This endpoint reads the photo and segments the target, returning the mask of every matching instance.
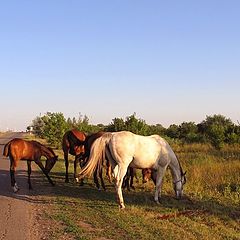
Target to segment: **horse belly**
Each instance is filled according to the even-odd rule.
[[[131,167],[143,169],[141,168],[156,168],[157,164],[157,157],[153,154],[150,155],[144,154],[140,156],[135,156],[133,160],[130,164]]]

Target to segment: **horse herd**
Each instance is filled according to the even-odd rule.
[[[177,199],[181,198],[183,194],[183,186],[186,182],[186,178],[179,161],[168,143],[164,139],[157,135],[145,136],[138,135],[128,131],[112,132],[99,132],[89,135],[74,129],[64,133],[62,144],[62,148],[64,156],[66,170],[65,177],[65,182],[69,182],[68,171],[69,163],[68,158],[68,154],[75,156],[74,165],[74,176],[77,181],[80,179],[80,184],[83,184],[83,178],[93,175],[95,184],[99,190],[98,176],[100,178],[103,189],[105,189],[105,185],[102,177],[103,169],[105,169],[109,180],[113,177],[115,185],[119,207],[123,210],[125,207],[122,192],[122,186],[132,186],[134,176],[136,169],[142,169],[143,181],[147,181],[151,177],[156,186],[154,199],[158,204],[161,193],[162,180],[167,167],[169,167],[173,178],[173,186]],[[10,166],[11,186],[16,193],[19,189],[15,179],[15,172],[19,160],[27,160],[28,172],[28,179],[29,189],[32,189],[30,178],[31,172],[31,162],[34,161],[41,169],[49,181],[53,186],[54,184],[48,174],[56,162],[58,158],[52,149],[36,141],[28,141],[17,138],[10,141],[4,146],[3,155],[10,158]],[[44,167],[41,161],[41,156],[46,157],[46,163]],[[77,174],[77,167],[80,163],[81,170]]]

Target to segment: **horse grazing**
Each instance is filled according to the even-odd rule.
[[[156,183],[157,171],[153,169],[147,168],[143,169],[142,170],[142,180],[143,184],[146,183],[151,179],[154,183],[156,186]]]
[[[17,165],[20,159],[21,160],[27,160],[28,172],[28,179],[29,189],[32,189],[31,180],[30,182],[31,168],[31,162],[34,161],[41,169],[46,176],[49,182],[53,185],[54,185],[53,181],[50,178],[48,174],[53,167],[56,162],[58,158],[50,147],[47,147],[36,141],[27,141],[22,139],[16,138],[8,142],[4,147],[3,154],[4,156],[9,157],[10,161],[10,167],[11,185],[13,189],[14,192],[17,192],[19,189],[15,179],[15,173]],[[42,156],[46,157],[46,161],[45,168],[43,165],[41,161],[41,156]]]
[[[97,139],[96,139],[91,148],[90,156],[86,165],[79,174],[83,177],[92,174],[98,165],[104,161],[106,155],[113,169],[113,174],[115,178],[115,184],[120,208],[124,209],[125,207],[121,189],[122,185],[123,179],[127,171],[128,166],[141,169],[148,168],[154,169],[157,171],[156,184],[156,189],[154,198],[157,203],[159,203],[159,198],[161,195],[161,187],[164,174],[169,165],[173,179],[173,186],[177,199],[181,198],[183,194],[183,186],[186,182],[185,173],[183,173],[181,166],[176,156],[168,143],[164,139],[157,135],[145,136],[137,135],[127,131],[121,131],[123,132],[108,133],[103,135]]]
[[[78,182],[77,171],[77,165],[81,160],[82,157],[85,152],[84,146],[84,142],[86,138],[86,137],[85,133],[82,132],[75,129],[73,129],[71,130],[66,132],[63,137],[62,144],[62,149],[64,153],[65,166],[66,170],[65,178],[65,182],[69,182],[68,173],[69,162],[68,159],[68,154],[75,156],[74,165],[74,177],[77,182]]]

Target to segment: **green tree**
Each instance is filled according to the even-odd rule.
[[[34,119],[33,119],[32,123],[33,131],[34,134],[39,137],[42,138],[44,137],[44,131],[45,123],[42,117],[38,116]]]
[[[42,117],[42,118],[44,122],[44,128],[43,132],[44,138],[46,138],[49,143],[56,146],[56,147],[60,147],[61,145],[62,139],[64,134],[67,130],[67,123],[63,113],[54,113],[48,112],[47,114]]]
[[[174,124],[173,124],[171,125],[170,125],[168,129],[166,131],[166,135],[171,138],[178,139],[180,136],[180,129],[178,125]]]
[[[106,127],[106,130],[110,132],[114,132],[126,130],[126,128],[124,120],[121,118],[114,118],[110,124]]]
[[[145,121],[141,119],[137,119],[136,117],[136,113],[133,114],[127,117],[125,122],[126,130],[130,131],[136,134],[143,135],[148,135],[148,132],[149,128]]]
[[[219,114],[220,115],[207,116],[205,120],[201,123],[201,130],[202,134],[204,134],[208,140],[215,148],[219,149],[223,146],[224,142],[227,142],[227,135],[232,127],[233,125],[232,121],[224,116]]]
[[[199,141],[198,129],[197,125],[193,122],[184,122],[180,125],[179,129],[180,133],[180,139],[188,143],[197,142]]]
[[[152,135],[156,134],[162,136],[166,135],[166,130],[161,124],[158,124],[154,125],[149,125],[148,131],[148,135]]]

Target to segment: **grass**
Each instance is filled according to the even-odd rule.
[[[154,186],[152,182],[142,185],[141,181],[134,183],[136,190],[131,192],[123,191],[126,206],[126,210],[120,211],[116,202],[114,186],[105,180],[107,191],[98,191],[95,187],[92,179],[85,180],[85,186],[80,186],[74,182],[64,183],[64,176],[65,168],[61,150],[56,150],[59,160],[51,172],[51,177],[58,183],[50,192],[38,197],[51,204],[43,210],[42,218],[50,223],[47,233],[47,239],[142,239],[240,239],[240,175],[239,146],[231,147],[227,146],[221,152],[217,152],[208,145],[185,145],[173,147],[179,158],[184,170],[187,170],[187,183],[185,187],[185,197],[179,201],[174,199],[171,176],[169,171],[165,174],[161,202],[158,206],[153,200]],[[73,161],[69,168],[71,172],[70,176],[73,180]]]

